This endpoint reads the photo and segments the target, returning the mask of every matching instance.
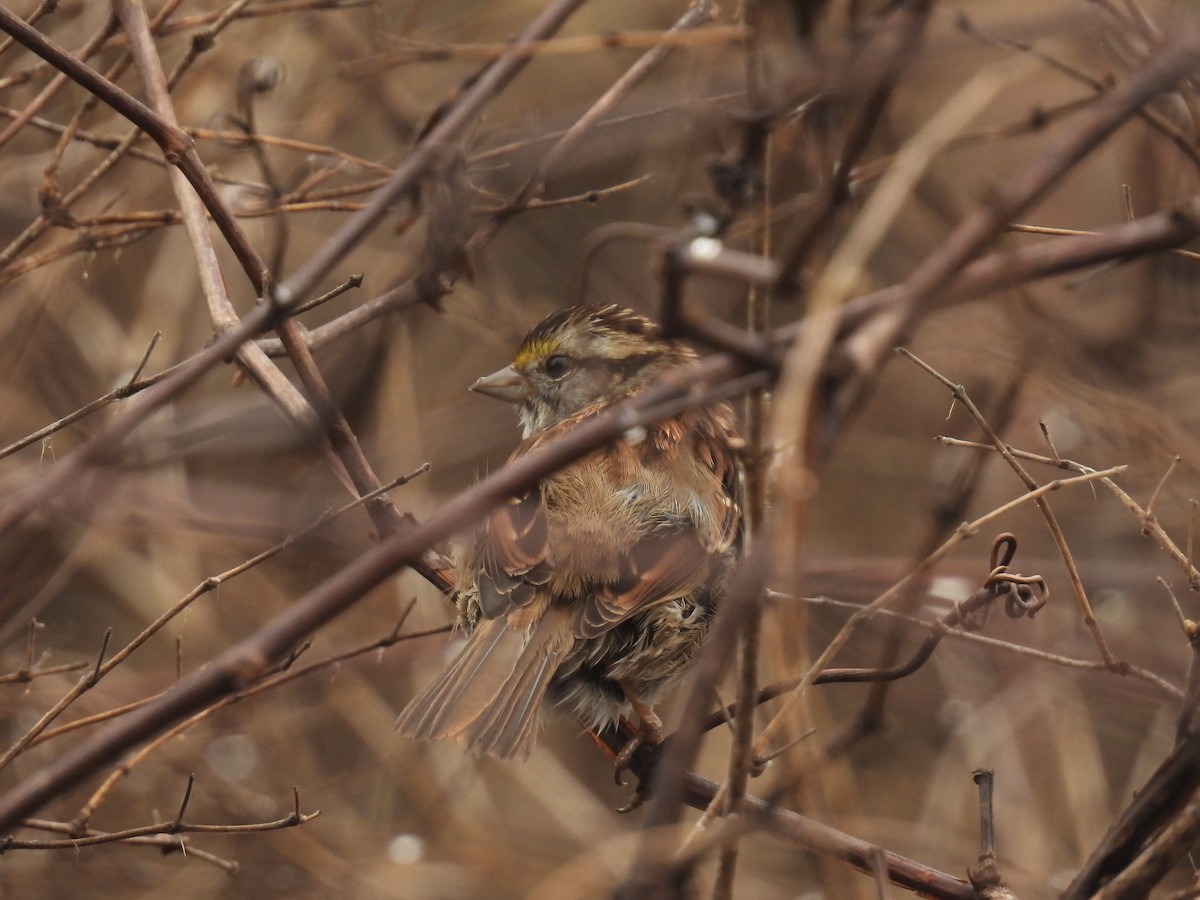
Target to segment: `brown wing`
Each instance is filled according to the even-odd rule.
[[[535,487],[497,507],[488,517],[477,538],[476,550],[479,562],[477,582],[480,611],[485,618],[494,619],[527,606],[538,596],[537,588],[545,584],[551,576],[551,562],[549,558],[549,530],[546,511],[540,489]],[[596,411],[598,405],[581,411],[554,427],[530,436],[509,456],[510,463],[556,437]]]
[[[662,602],[689,595],[707,579],[709,568],[709,553],[694,530],[654,533],[639,541],[621,560],[621,576],[616,584],[595,590],[579,608],[575,625],[579,637],[590,638],[598,636],[636,612]]]
[[[663,442],[662,450],[671,455],[683,450],[715,478],[715,520],[702,527],[676,516],[629,548],[618,561],[617,581],[596,588],[578,607],[575,619],[576,634],[584,638],[596,637],[642,609],[691,594],[710,578],[712,556],[723,554],[740,540],[740,465],[730,445],[732,415],[726,408],[698,412],[652,428],[651,442]],[[478,585],[480,607],[484,618],[496,618],[528,605],[551,577],[550,530],[541,491],[535,488],[497,508],[488,518],[477,545],[480,562]],[[595,412],[589,408],[526,440],[511,457],[517,459]]]
[[[495,509],[489,516],[479,536],[479,559],[478,594],[481,611],[486,618],[493,619],[529,604],[536,596],[536,588],[549,580],[550,568],[547,561],[548,531],[546,511],[539,490],[535,487],[519,497],[513,498]]]
[[[740,549],[743,535],[743,524],[741,515],[744,499],[743,467],[733,445],[733,441],[741,442],[734,432],[732,411],[724,407],[716,411],[709,423],[711,427],[697,440],[697,453],[705,462],[722,485],[722,512],[720,545],[716,549],[723,552],[731,548]]]
[[[741,469],[730,443],[732,415],[725,407],[712,412],[700,411],[677,422],[664,424],[651,439],[678,444],[683,437],[691,443],[683,452],[692,454],[697,462],[709,471],[720,487],[713,499],[715,519],[701,527],[696,521],[674,521],[642,538],[620,560],[620,576],[615,584],[596,589],[581,606],[576,616],[576,630],[582,638],[596,637],[632,615],[657,604],[690,595],[712,578],[714,557],[723,556],[741,540],[740,497]],[[679,447],[667,447],[667,453],[679,452]]]

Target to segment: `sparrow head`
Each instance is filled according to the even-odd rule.
[[[471,390],[519,405],[525,436],[544,429],[592,405],[613,403],[646,388],[663,369],[696,360],[694,352],[680,343],[664,339],[660,328],[645,317],[616,305],[571,307],[554,313],[533,328],[524,339],[512,364],[475,382]]]

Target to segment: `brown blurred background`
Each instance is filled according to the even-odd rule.
[[[197,775],[187,818],[212,823],[260,822],[287,815],[297,786],[302,810],[322,813],[303,827],[262,834],[193,835],[190,845],[239,864],[236,876],[197,858],[127,846],[6,854],[0,861],[2,897],[605,897],[627,869],[640,814],[616,815],[629,793],[574,723],[554,718],[529,763],[477,762],[454,745],[414,746],[391,732],[399,708],[438,668],[449,645],[440,635],[370,653],[220,711],[139,764],[91,821],[111,831],[174,817],[189,773]],[[519,436],[512,412],[466,388],[508,360],[524,330],[554,308],[576,301],[590,235],[615,222],[683,228],[693,207],[714,202],[708,164],[736,152],[745,120],[742,48],[726,40],[681,47],[548,177],[546,198],[570,197],[650,177],[598,200],[518,213],[476,257],[438,310],[422,304],[390,314],[319,350],[316,358],[383,480],[432,462],[432,471],[392,495],[419,519],[503,461]],[[894,687],[884,728],[791,794],[789,805],[858,836],[960,876],[978,855],[974,768],[995,769],[1001,868],[1021,897],[1051,897],[1064,886],[1124,803],[1171,746],[1177,701],[1144,681],[1057,665],[964,641],[946,640],[923,670]],[[45,665],[95,656],[107,627],[117,648],[206,577],[236,565],[348,499],[319,456],[293,433],[261,392],[222,367],[130,436],[120,457],[0,541],[0,672],[26,665],[26,626],[36,615]],[[1061,454],[1095,467],[1129,464],[1121,484],[1144,505],[1175,453],[1182,458],[1153,511],[1184,546],[1200,471],[1196,260],[1164,255],[1042,282],[938,313],[921,324],[909,347],[969,391],[986,411],[1019,380],[1007,441],[1043,453],[1042,420]],[[322,172],[324,190],[379,177],[332,150],[388,168],[401,161],[427,117],[480,65],[475,57],[388,63],[382,55],[410,45],[496,43],[520,31],[544,3],[384,2],[234,20],[173,93],[183,125],[235,133],[242,66],[259,59],[283,79],[253,101],[258,132],[313,146],[262,148],[285,191]],[[968,211],[1072,126],[1069,114],[1011,136],[990,133],[1095,92],[1047,60],[980,40],[957,25],[962,13],[981,31],[1022,42],[1101,81],[1126,74],[1147,48],[1101,4],[1079,0],[938,2],[920,52],[910,61],[864,160],[865,171],[906,143],[969,79],[992,72],[1003,86],[931,166],[863,275],[860,293],[904,279]],[[122,247],[76,252],[17,275],[13,267],[90,231],[54,227],[0,273],[0,445],[19,438],[124,383],[157,330],[163,333],[146,370],[152,374],[198,351],[211,335],[189,243],[179,226],[163,226]],[[973,451],[936,447],[934,434],[977,438],[976,428],[933,380],[899,357],[831,448],[802,545],[807,581],[777,589],[866,602],[907,569],[952,474]],[[596,46],[540,56],[497,98],[421,201],[473,212],[441,227],[472,230],[521,185],[548,148],[643,51]],[[155,694],[186,672],[238,640],[372,544],[371,522],[357,509],[290,550],[207,594],[72,707],[66,721]],[[1157,574],[1169,579],[1194,614],[1184,578],[1105,489],[1082,487],[1052,497],[1114,653],[1182,686],[1189,653]],[[770,103],[813,102],[774,133],[768,184],[780,240],[796,230],[829,165],[855,91],[803,94],[811,68],[878,49],[852,22],[877,22],[869,3],[830,2],[809,45],[796,34],[789,5],[764,3]],[[1124,184],[1138,216],[1169,207],[1195,192],[1197,169],[1159,133],[1133,120],[1081,164],[1026,220],[1039,225],[1089,230],[1125,220]],[[991,535],[1006,528],[1022,540],[1015,568],[1050,580],[1052,605],[1031,622],[993,616],[987,635],[1088,660],[1098,659],[1043,521],[1028,503],[958,551],[919,612],[931,618],[950,608],[938,594],[983,580]],[[762,834],[744,840],[736,897],[873,898],[871,880]],[[303,316],[311,329],[418,272],[428,263],[425,222],[404,202],[326,285],[362,271],[365,285]],[[433,588],[406,572],[315,636],[307,661],[385,637],[414,598],[406,632],[449,623],[452,609]],[[777,598],[768,609],[762,680],[799,672],[850,613],[842,608]],[[9,243],[39,215],[39,188],[56,136],[34,123],[0,151],[0,242]],[[586,298],[656,311],[658,262],[645,241],[607,243],[591,260]],[[72,211],[78,217],[176,208],[163,166],[126,157]],[[251,239],[288,274],[346,220],[342,209],[243,218]],[[239,213],[270,206],[260,161],[236,140],[200,136],[197,148]],[[665,29],[686,10],[681,1],[585,3],[564,36]],[[120,410],[118,404],[0,461],[0,490],[7,494],[59,460]],[[16,739],[79,678],[75,673],[0,686],[4,744]],[[108,4],[65,1],[37,27],[64,47],[77,48],[103,23]],[[862,703],[862,686],[817,688],[807,715],[827,735]],[[728,322],[745,322],[745,288],[724,283],[695,283],[688,296]],[[1023,490],[999,459],[989,460],[967,517],[977,516]],[[25,752],[0,778],[8,787],[80,737],[76,731]],[[1137,5],[1162,32],[1196,24],[1190,1]],[[67,190],[102,159],[103,150],[76,142],[58,175]],[[875,184],[866,171],[821,253],[830,254]],[[19,111],[48,81],[42,69],[25,83],[3,82],[2,105]],[[706,740],[700,771],[723,778],[729,737],[719,730]],[[857,635],[838,662],[871,664],[884,624]],[[69,85],[39,115],[64,124],[87,96]],[[222,258],[233,302],[245,311],[254,295],[229,254]],[[128,125],[101,108],[84,118],[88,133],[122,136]],[[1193,108],[1174,97],[1154,107],[1194,137]],[[94,785],[57,800],[41,816],[69,822]],[[196,29],[186,27],[157,41],[168,71]],[[0,57],[0,77],[28,70],[34,58],[15,47]],[[215,2],[183,2],[173,20],[223,8]],[[753,250],[750,219],[729,234],[729,244]],[[801,317],[802,304],[781,302],[771,312],[776,323]],[[92,60],[103,71],[117,56],[114,46]],[[717,23],[732,25],[739,5],[730,1]],[[1050,238],[1009,234],[1010,247]]]

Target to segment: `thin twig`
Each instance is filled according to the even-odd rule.
[[[674,30],[662,31],[627,31],[607,33],[602,35],[576,35],[531,42],[520,51],[527,55],[541,57],[577,54],[600,51],[652,49],[657,47],[692,48],[741,43],[747,40],[750,31],[742,25],[715,25],[696,33],[680,33]],[[350,76],[376,76],[385,69],[421,62],[476,60],[494,60],[512,49],[507,42],[434,44],[412,41],[403,43],[399,49],[365,57],[343,65],[341,70]]]
[[[90,796],[72,821],[77,830],[83,829],[119,783],[131,775],[134,769],[175,738],[232,705],[357,657],[405,642],[448,632],[452,626],[444,626],[402,635],[401,630],[414,604],[410,603],[402,613],[396,625],[388,635],[347,651],[338,653],[303,666],[290,666],[300,649],[276,671],[238,692],[224,697],[160,734],[121,763]],[[62,733],[82,726],[86,721],[81,720],[58,730]],[[102,720],[98,717],[92,717],[86,724]],[[129,712],[129,708],[123,708],[120,713]]]
[[[13,683],[25,684],[37,678],[78,671],[88,667],[91,663],[87,660],[79,660],[74,662],[46,667],[31,667],[22,669],[18,671],[0,675],[0,684]]]
[[[90,846],[127,841],[132,838],[144,837],[157,834],[172,835],[195,833],[240,833],[273,831],[303,825],[320,815],[320,809],[297,816],[294,812],[280,819],[257,823],[228,825],[188,823],[177,819],[113,832],[99,832],[88,830],[79,836],[61,840],[20,840],[10,837],[0,841],[0,853],[16,850],[71,850]],[[30,827],[46,828],[50,824],[37,820],[29,820],[20,824]]]
[[[234,691],[257,676],[308,635],[349,608],[355,601],[406,565],[419,560],[425,551],[511,496],[573,460],[582,457],[637,426],[649,423],[641,410],[674,397],[690,397],[704,368],[701,364],[668,373],[659,384],[632,399],[616,405],[494,473],[455,498],[444,503],[422,524],[391,535],[302,597],[254,633],[218,655],[203,668],[185,677],[172,691],[64,752],[33,777],[28,777],[0,798],[0,831],[129,748]],[[42,476],[37,493],[18,494],[21,513],[46,490],[43,484],[71,467],[71,460],[88,459],[79,452],[89,447],[93,455],[106,446],[97,442],[106,429]],[[9,506],[0,508],[0,528],[17,519]],[[219,338],[210,352],[228,351]],[[109,422],[110,428],[128,418],[128,413]],[[252,322],[253,310],[242,327]]]
[[[1095,231],[1072,229],[1016,223],[1010,223],[1007,227],[1009,231],[1021,233],[1063,236],[1093,236],[1099,233]],[[1200,253],[1176,248],[1172,248],[1165,251],[1170,254],[1195,261],[1200,259]],[[1130,223],[1137,219],[1129,219]]]
[[[229,874],[235,874],[240,867],[236,861],[228,860],[194,846],[185,837],[165,833],[133,837],[120,837],[120,843],[129,846],[141,846],[157,848],[163,855],[177,852],[185,854],[189,859],[196,859],[214,865]],[[29,829],[75,836],[71,823],[51,821],[42,819],[27,819],[20,822],[21,827]],[[77,837],[84,838],[103,837],[111,833],[87,829]],[[74,838],[70,838],[70,846],[64,846],[63,849],[70,849],[76,845]],[[45,846],[27,849],[54,849]],[[99,843],[110,843],[106,840]]]
[[[1181,461],[1181,457],[1177,454],[1173,454],[1165,471],[1152,493],[1150,498],[1146,504],[1144,517],[1146,521],[1143,527],[1143,534],[1149,534],[1149,521],[1153,515],[1153,506],[1166,482]]]
[[[1091,632],[1102,658],[1116,673],[1125,670],[1128,664],[1116,658],[1109,648],[1084,587],[1073,554],[1070,549],[1056,515],[1045,500],[1039,499],[1037,505],[1055,541],[1066,568],[1085,624]],[[944,385],[952,394],[957,402],[961,403],[984,434],[1029,490],[1034,491],[1038,485],[995,432],[976,406],[963,386],[952,382],[935,369],[904,348],[897,348],[897,352],[910,360]]]
[[[767,472],[769,457],[766,447],[769,402],[766,388],[757,388],[747,395],[745,429],[743,526],[747,546],[754,541],[763,525],[767,506]],[[722,809],[712,803],[689,837],[689,841],[719,812],[729,816],[737,813],[746,793],[748,781],[757,762],[753,756],[754,716],[752,712],[732,722],[732,736],[726,788],[726,799]],[[764,597],[756,598],[747,611],[738,644],[736,707],[747,711],[757,693]],[[749,179],[761,183],[760,213],[770,209],[770,137],[757,134],[764,124],[752,120],[743,130],[743,153],[739,163]],[[734,895],[734,882],[741,848],[735,836],[721,847],[712,893],[713,900],[730,900]],[[746,44],[743,63],[748,104],[756,110],[764,103],[760,39],[753,39]],[[759,340],[770,328],[770,296],[762,286],[752,284],[747,287],[747,332]],[[770,259],[773,248],[769,216],[762,214],[754,238],[754,248],[763,259]],[[742,22],[757,37],[761,9],[758,0],[744,0],[740,7]]]
[[[1107,665],[1100,660],[1085,660],[1003,640],[947,625],[946,620],[931,621],[911,616],[897,611],[884,609],[878,614],[924,628],[937,636],[976,643],[994,649],[1052,665],[1087,671],[1109,672]],[[1146,682],[1168,699],[1181,700],[1185,692],[1177,686],[1151,671],[1134,666],[1126,675]],[[871,670],[865,670],[862,677],[854,670],[835,669],[828,669],[817,679],[817,683],[849,681],[843,674],[852,675],[854,681],[867,680],[880,674]],[[799,683],[800,677],[795,677],[773,683],[761,689],[755,702],[760,703],[781,695]],[[804,597],[804,603],[814,605],[824,605],[854,610],[861,609],[861,604],[824,597]]]
[[[965,219],[909,276],[894,307],[842,343],[844,358],[859,374],[843,378],[830,405],[832,425],[860,404],[886,356],[970,262],[1003,231],[1007,224],[1036,203],[1070,170],[1132,116],[1136,115],[1151,98],[1170,90],[1200,67],[1200,42],[1190,36],[1165,49],[1076,118],[1075,128],[1051,145],[1007,183],[994,191],[988,201]]]
[[[1137,517],[1140,526],[1148,527],[1150,536],[1166,551],[1185,573],[1191,585],[1200,586],[1200,572],[1193,566],[1190,558],[1158,523],[1156,518],[1147,516],[1146,511],[1126,492],[1109,478],[1100,478],[1100,483],[1116,496],[1119,501]],[[1055,460],[1046,456],[1008,447],[1008,451],[1015,457],[1055,467],[1060,469],[1084,473],[1095,472],[1093,468],[1068,459]],[[941,436],[935,439],[944,445],[992,451],[996,451],[995,445]]]
[[[509,46],[508,52],[486,68],[397,168],[385,186],[375,193],[365,208],[351,217],[334,235],[295,272],[279,285],[276,294],[280,302],[287,304],[305,295],[356,246],[360,243],[387,213],[390,207],[418,181],[440,157],[445,147],[451,145],[491,99],[505,87],[530,60],[522,49],[555,33],[585,0],[554,0]]]

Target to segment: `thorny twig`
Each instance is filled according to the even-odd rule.
[[[301,666],[291,665],[305,647],[296,648],[291,657],[259,681],[234,694],[226,696],[162,733],[122,762],[101,784],[86,801],[71,822],[77,832],[84,830],[92,817],[119,783],[130,775],[136,767],[176,737],[232,705],[290,682],[374,651],[384,650],[399,643],[445,633],[450,630],[449,625],[402,635],[401,630],[413,606],[410,602],[389,634],[368,643]],[[127,713],[138,707],[110,711],[109,715],[98,716],[62,727],[60,733],[110,718],[117,713]]]
[[[194,775],[189,777],[183,802],[175,819],[113,832],[101,832],[90,829],[75,830],[73,824],[48,822],[40,819],[25,820],[20,824],[24,827],[49,831],[64,831],[71,836],[62,840],[20,840],[10,835],[0,840],[0,854],[16,850],[75,850],[84,847],[120,842],[133,842],[132,839],[158,835],[177,835],[203,833],[242,833],[274,831],[303,825],[319,816],[320,810],[307,813],[300,813],[298,790],[295,794],[296,805],[294,811],[279,819],[255,823],[222,825],[185,822],[183,818],[194,780]],[[188,854],[193,850],[176,839],[170,842],[152,842],[156,846],[178,849]]]
[[[0,755],[0,771],[29,746],[80,726],[76,723],[50,731],[49,726],[84,693],[125,660],[203,595],[219,588],[222,584],[285,551],[345,513],[372,499],[375,494],[369,494],[346,504],[339,509],[327,511],[307,526],[253,557],[218,575],[208,577],[154,620],[111,658],[104,660],[112,629],[106,631],[101,649],[91,671],[85,676],[4,753]],[[429,470],[430,464],[426,463],[406,475],[400,476],[380,488],[380,492],[401,486]],[[143,701],[125,707],[119,712],[127,712],[142,706]],[[102,714],[91,721],[105,721],[111,714]]]
[[[1128,664],[1116,658],[1109,648],[1084,587],[1076,564],[1056,515],[1044,499],[1038,499],[1037,505],[1055,541],[1066,567],[1085,625],[1089,628],[1102,658],[1113,671],[1119,673],[1126,671]],[[904,348],[898,348],[899,353],[909,359],[939,381],[951,391],[955,400],[965,408],[992,444],[1030,491],[1035,490],[1038,485],[991,427],[975,405],[963,386],[952,382],[935,369]]]
[[[86,659],[70,663],[53,666],[43,667],[39,665],[39,660],[35,658],[35,653],[37,633],[45,625],[35,618],[31,618],[28,627],[26,646],[26,665],[15,672],[0,675],[0,684],[11,683],[27,684],[35,678],[75,671],[85,668],[90,664]]]
[[[1097,480],[1105,487],[1137,518],[1139,523],[1161,548],[1167,552],[1187,577],[1190,585],[1200,584],[1200,571],[1192,564],[1189,554],[1180,548],[1160,524],[1123,489],[1110,478],[1106,477]],[[1097,471],[1081,463],[1067,459],[1055,459],[1006,445],[1007,450],[1013,457],[1083,474]],[[999,452],[993,444],[968,441],[941,436],[936,439],[944,445]]]

